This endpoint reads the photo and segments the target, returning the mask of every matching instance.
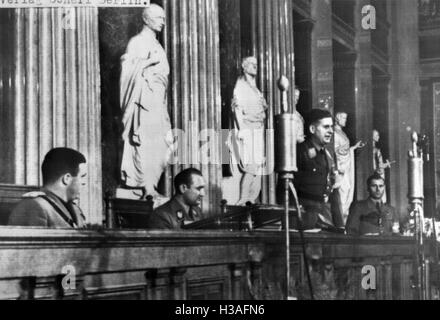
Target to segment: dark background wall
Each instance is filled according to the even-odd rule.
[[[142,24],[140,17],[141,8],[101,8],[99,12],[100,54],[101,80],[102,125],[103,178],[103,191],[107,192],[114,189],[119,182],[119,174],[120,156],[122,149],[122,141],[121,137],[122,129],[119,99],[120,57],[124,54],[126,46],[130,38],[140,31]]]
[[[13,78],[11,80],[13,51],[11,49],[14,40],[12,37],[13,33],[11,29],[13,28],[12,13],[13,9],[0,9],[0,42],[3,46],[0,50],[0,130],[2,138],[0,140],[0,183],[14,183],[14,136],[14,124],[13,117],[14,117],[13,94],[11,88]]]

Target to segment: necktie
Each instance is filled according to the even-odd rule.
[[[376,206],[377,210],[379,213],[380,215],[381,213],[382,204],[379,200],[379,202],[376,202]]]
[[[321,156],[321,160],[324,164],[325,161],[325,163],[327,162],[325,149],[323,147],[319,152]]]
[[[376,203],[376,207],[378,212],[378,224],[380,229],[382,229],[383,225],[382,214],[382,202],[380,201]],[[383,231],[381,230],[380,232],[382,233]]]

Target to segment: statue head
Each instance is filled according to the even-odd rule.
[[[256,76],[257,75],[258,67],[258,63],[256,57],[251,56],[243,58],[242,63],[243,74],[248,74],[252,76]]]
[[[165,24],[165,11],[159,5],[155,4],[151,4],[146,8],[144,10],[142,16],[143,21],[145,25],[155,32],[161,32]]]
[[[343,112],[337,112],[335,118],[336,124],[340,126],[341,127],[345,127],[346,125],[348,116],[347,113]]]
[[[378,131],[378,130],[374,129],[372,135],[372,137],[373,141],[377,143],[377,141],[378,143],[380,139],[380,135]]]

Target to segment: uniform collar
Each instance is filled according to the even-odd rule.
[[[310,146],[314,148],[319,152],[323,150],[325,150],[325,146],[320,145],[316,143],[314,139],[311,136],[307,141],[309,145]]]
[[[171,202],[172,210],[175,211],[180,210],[184,212],[186,216],[188,214],[190,208],[189,206],[185,206],[177,197],[173,197]]]
[[[196,206],[186,206],[181,203],[176,197],[173,197],[170,203],[172,212],[182,212],[183,216],[182,219],[189,219],[191,220],[200,215],[201,209],[200,207]],[[189,213],[192,208],[192,214]]]
[[[381,199],[377,200],[373,199],[370,197],[368,199],[368,206],[372,209],[376,209],[376,207],[378,203],[382,206],[384,205],[384,204]]]

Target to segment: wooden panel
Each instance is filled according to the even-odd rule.
[[[0,299],[30,298],[41,299],[242,299],[249,299],[249,294],[256,299],[283,299],[284,263],[283,234],[279,232],[261,232],[246,233],[206,231],[193,232],[125,231],[109,231],[42,230],[0,227],[0,258],[3,262],[0,266]],[[409,238],[350,237],[341,235],[314,234],[305,236],[307,251],[315,254],[310,262],[312,283],[316,299],[412,299],[411,279],[413,272],[413,240]],[[292,294],[300,299],[310,299],[299,237],[296,233],[292,233]],[[361,271],[364,265],[374,266],[377,271],[377,290],[365,291],[361,285],[363,275]],[[75,271],[74,287],[64,288],[62,282],[64,276],[63,267],[68,265],[73,266]]]
[[[193,281],[188,284],[188,300],[221,300],[225,299],[224,288],[225,286],[224,279],[210,279],[203,281]]]

